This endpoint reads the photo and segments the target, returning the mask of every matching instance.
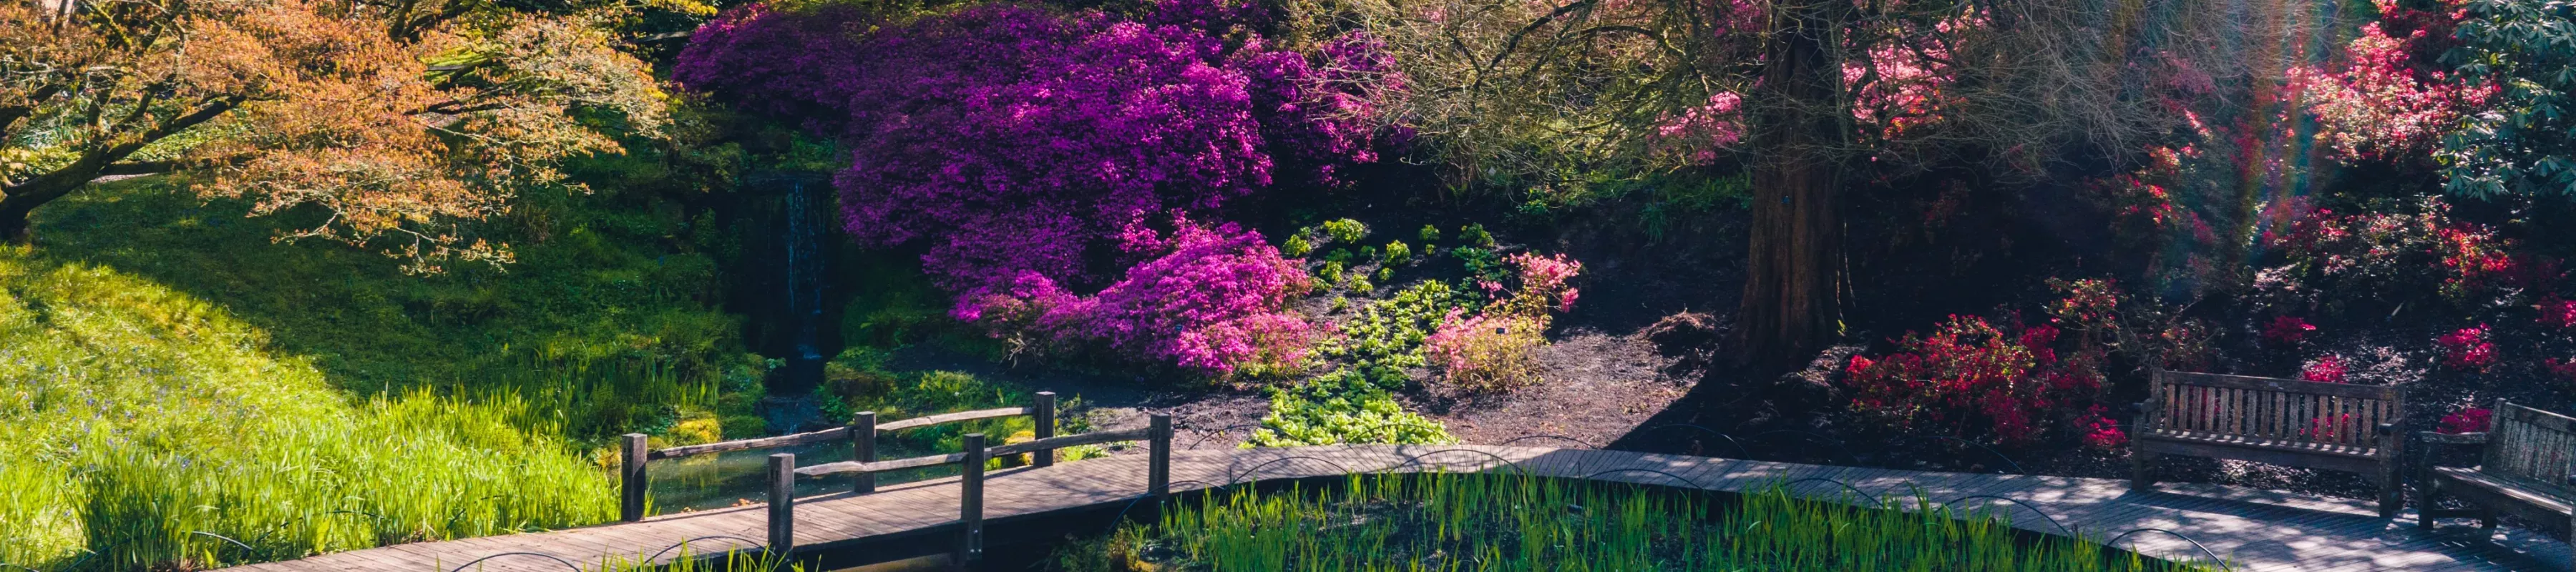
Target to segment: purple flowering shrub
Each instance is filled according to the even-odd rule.
[[[1034,5],[999,3],[897,21],[848,7],[781,9],[758,4],[733,10],[698,30],[673,67],[681,85],[757,112],[798,119],[807,128],[839,137],[851,151],[851,166],[836,176],[844,229],[865,246],[924,245],[924,269],[957,297],[953,317],[1104,343],[1123,352],[1218,374],[1294,363],[1310,335],[1303,319],[1282,311],[1288,294],[1305,288],[1303,275],[1256,235],[1227,225],[1203,228],[1183,220],[1167,239],[1152,223],[1209,210],[1273,184],[1338,185],[1352,165],[1376,161],[1375,98],[1403,85],[1374,41],[1354,35],[1327,41],[1315,55],[1273,49],[1248,31],[1266,15],[1248,1],[1159,0],[1128,21],[1096,11],[1066,12]],[[1068,290],[1098,273],[1107,244],[1142,263],[1123,272],[1127,278],[1088,298]]]

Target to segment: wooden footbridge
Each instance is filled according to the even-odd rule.
[[[1473,445],[1407,446],[1380,445],[1174,451],[1168,418],[1157,415],[1147,428],[1059,437],[984,449],[978,436],[959,454],[874,462],[870,435],[924,424],[886,424],[864,433],[850,429],[674,450],[650,451],[631,445],[630,459],[645,459],[849,438],[861,449],[860,461],[800,467],[784,455],[772,455],[773,493],[798,478],[854,478],[851,490],[746,507],[643,517],[639,498],[630,500],[632,521],[564,530],[387,546],[235,568],[247,571],[379,570],[408,572],[497,571],[564,572],[611,560],[663,563],[679,558],[684,541],[697,556],[780,547],[795,555],[842,549],[891,538],[921,539],[970,561],[980,554],[984,521],[1007,522],[1152,502],[1165,495],[1256,481],[1379,472],[1512,471],[1531,475],[1745,492],[1786,483],[1793,494],[1822,500],[1923,498],[1953,506],[1977,506],[2011,516],[2014,526],[2044,533],[2078,535],[2159,558],[2224,562],[2234,571],[2495,570],[2563,570],[2571,549],[2537,534],[2509,527],[2492,539],[2468,526],[2427,533],[2407,518],[2382,518],[2370,502],[2212,485],[2166,484],[2154,492],[2132,492],[2125,480],[1997,474],[1946,473],[1798,464],[1603,450]],[[1147,453],[983,472],[983,458],[1049,449],[1111,440],[1149,442]],[[965,465],[961,476],[881,487],[863,478],[875,471],[949,463]],[[1039,406],[942,416],[941,421],[1012,415],[1053,416],[1043,400]],[[629,463],[630,484],[644,478],[642,462]]]

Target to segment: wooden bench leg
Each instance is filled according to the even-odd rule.
[[[2418,510],[2419,514],[2419,526],[2428,531],[2432,530],[2435,526],[2435,510],[2437,494],[2439,490],[2437,481],[2427,479],[2422,484],[2419,494]]]
[[[2158,455],[2140,450],[2132,452],[2132,466],[2133,474],[2130,485],[2130,490],[2140,492],[2150,491],[2156,482],[2154,471]]]
[[[2394,462],[2380,472],[2379,478],[2381,489],[2379,499],[2379,514],[2381,518],[2395,518],[2403,508],[2403,493],[2402,480]]]

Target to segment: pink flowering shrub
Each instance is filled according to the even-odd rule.
[[[2437,431],[2441,433],[2452,434],[2483,432],[2489,428],[2493,412],[2490,408],[2471,408],[2446,415],[2439,420]]]
[[[2348,376],[2349,366],[2339,355],[2328,354],[2311,361],[2302,368],[2301,378],[2307,381],[2334,383],[2345,383]]]
[[[1670,161],[1694,165],[1709,165],[1718,159],[1720,150],[1732,147],[1743,139],[1744,129],[1741,107],[1742,96],[1731,91],[1711,95],[1706,104],[1685,109],[1681,114],[1665,116],[1646,141],[1656,154]]]
[[[2553,295],[2544,297],[2535,307],[2539,315],[2538,322],[2542,325],[2559,329],[2576,327],[2576,300],[2566,300]]]
[[[2293,316],[2277,316],[2261,331],[2261,336],[2266,342],[2283,346],[2294,346],[2302,342],[2317,328],[2313,325],[2309,324],[2302,318]]]
[[[837,175],[844,229],[864,245],[923,244],[924,269],[957,297],[953,315],[962,320],[1046,326],[1053,335],[1097,338],[1120,350],[1220,374],[1249,363],[1287,360],[1304,327],[1276,312],[1289,279],[1256,277],[1280,259],[1251,233],[1183,228],[1165,243],[1151,225],[1185,211],[1205,211],[1274,184],[1342,185],[1351,166],[1377,160],[1376,99],[1404,85],[1381,48],[1363,34],[1328,39],[1315,55],[1277,50],[1252,33],[1266,14],[1253,3],[1233,0],[1158,0],[1126,20],[1100,12],[1000,3],[892,21],[838,5],[788,9],[759,3],[729,11],[697,31],[674,65],[672,77],[685,87],[756,112],[803,121],[806,128],[839,137],[851,151],[851,166]],[[1104,245],[1115,245],[1129,257],[1155,257],[1094,298],[1077,297],[1064,285],[1099,276]]]
[[[2463,371],[2484,371],[2498,360],[2497,352],[2490,339],[2488,325],[2482,324],[2475,327],[2460,329],[2435,339],[2441,354],[2443,364],[2451,369]]]
[[[2342,159],[2409,160],[2428,156],[2442,134],[2456,127],[2466,114],[2482,106],[2497,92],[2494,86],[2474,86],[2420,65],[2410,47],[2428,42],[2431,29],[2417,28],[2403,38],[2390,36],[2379,21],[2363,25],[2360,35],[2345,48],[2340,72],[2304,67],[2291,69],[2290,82],[2303,88],[2308,110],[2322,127],[2316,138]]]
[[[1436,330],[1423,341],[1424,356],[1441,367],[1448,382],[1475,391],[1506,390],[1539,382],[1535,350],[1546,344],[1544,334],[1552,320],[1551,312],[1570,311],[1580,292],[1568,283],[1581,272],[1582,265],[1560,254],[1547,257],[1523,252],[1504,259],[1517,269],[1518,287],[1506,294],[1503,284],[1489,281],[1479,283],[1492,299],[1480,314],[1468,315],[1463,309],[1454,309],[1444,316]]]

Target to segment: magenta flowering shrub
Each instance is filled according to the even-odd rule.
[[[1168,239],[1153,233],[1140,238],[1135,246],[1162,252],[1160,256],[1128,268],[1124,278],[1092,296],[1078,297],[1055,292],[1026,292],[1026,299],[1051,300],[1036,318],[1036,328],[1066,342],[1100,341],[1128,353],[1218,375],[1285,373],[1302,361],[1317,332],[1304,318],[1283,310],[1289,298],[1311,288],[1311,280],[1298,263],[1284,258],[1255,232],[1243,230],[1230,223],[1207,227],[1182,220]]]
[[[1237,0],[1158,0],[1127,20],[1095,11],[1065,12],[1043,6],[1001,3],[891,21],[845,5],[791,9],[758,4],[729,11],[697,32],[673,68],[681,85],[749,110],[800,119],[808,129],[840,138],[851,151],[851,165],[836,177],[844,229],[866,246],[924,245],[924,269],[956,296],[955,318],[1043,330],[1053,338],[1090,337],[1120,350],[1218,374],[1249,364],[1294,362],[1307,326],[1280,311],[1282,293],[1301,289],[1304,280],[1265,275],[1285,262],[1257,236],[1225,226],[1201,230],[1184,221],[1167,241],[1152,225],[1186,211],[1205,211],[1277,183],[1328,185],[1346,183],[1349,168],[1377,160],[1376,99],[1403,87],[1379,45],[1364,35],[1327,40],[1317,55],[1275,50],[1250,31],[1268,16],[1254,3]],[[1151,257],[1098,296],[1077,296],[1068,285],[1102,275],[1104,245],[1133,258]]]
[[[2317,137],[2342,159],[2409,160],[2428,156],[2442,134],[2457,127],[2465,115],[2481,107],[2497,92],[2494,86],[2473,86],[2442,71],[2433,71],[2416,61],[2416,46],[2433,42],[2430,29],[2418,27],[2404,37],[2392,37],[2379,21],[2363,25],[2362,34],[2346,47],[2343,70],[2332,72],[2310,68],[2296,68],[2290,72],[2290,82],[2303,86],[2309,109],[2323,128]],[[2447,32],[2453,22],[2444,22],[2438,27]]]

